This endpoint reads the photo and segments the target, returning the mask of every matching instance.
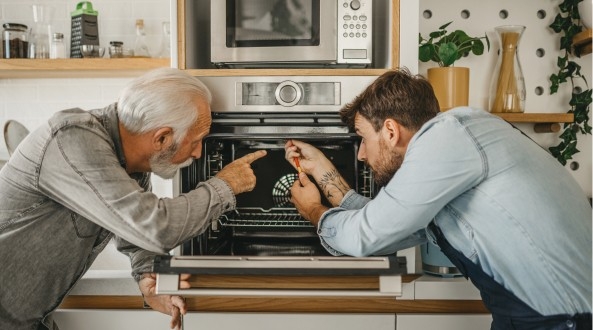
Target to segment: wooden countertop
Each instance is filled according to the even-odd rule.
[[[477,314],[488,313],[481,300],[462,295],[450,295],[450,293],[460,291],[455,285],[472,286],[464,280],[452,280],[433,278],[417,275],[403,275],[402,281],[406,287],[403,291],[418,291],[417,287],[425,283],[433,286],[428,289],[433,290],[434,286],[454,286],[444,291],[446,295],[435,299],[416,299],[416,296],[432,298],[420,292],[416,294],[408,292],[405,298],[355,298],[333,297],[215,297],[208,296],[200,297],[185,297],[189,311],[212,312],[288,312],[311,313],[454,313]],[[282,288],[321,288],[330,288],[343,285],[345,280],[312,277],[305,279],[309,286],[303,286],[302,277],[299,285],[296,277],[278,279],[274,277],[253,279],[235,276],[202,276],[198,279],[192,279],[192,286],[209,288],[222,286],[229,287]],[[138,295],[123,295],[109,294],[105,295],[87,294],[68,295],[59,309],[141,309],[145,308],[142,297]],[[355,286],[347,285],[351,288],[365,289],[378,287],[378,279],[370,277],[357,277]]]

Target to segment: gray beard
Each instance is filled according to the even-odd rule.
[[[173,164],[171,160],[176,152],[177,150],[177,146],[173,144],[170,148],[154,155],[150,158],[149,163],[151,167],[152,172],[156,175],[164,179],[172,179],[176,175],[178,170],[185,167],[190,166],[193,162],[193,158],[190,158],[184,162],[180,164]]]

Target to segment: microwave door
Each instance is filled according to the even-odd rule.
[[[250,0],[223,0],[211,2],[211,62],[224,64],[241,63],[323,62],[332,63],[337,62],[337,0],[316,0],[272,1]],[[291,8],[277,8],[284,5]],[[299,8],[295,8],[295,4],[300,4]]]

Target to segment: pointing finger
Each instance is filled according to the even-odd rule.
[[[250,153],[240,158],[240,160],[244,161],[246,163],[250,164],[255,161],[267,155],[267,151],[265,150],[259,150],[252,153]]]

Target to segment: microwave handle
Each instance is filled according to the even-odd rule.
[[[379,290],[314,290],[292,289],[179,289],[180,278],[180,274],[157,274],[156,293],[161,294],[191,296],[197,296],[256,297],[270,297],[274,296],[291,297],[394,297],[402,297],[402,278],[400,275],[388,276],[379,276]]]

